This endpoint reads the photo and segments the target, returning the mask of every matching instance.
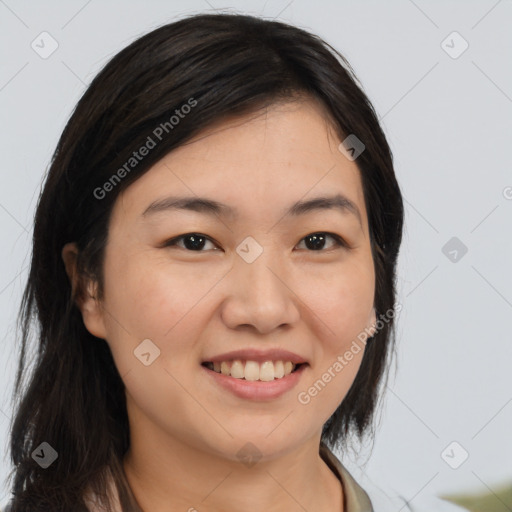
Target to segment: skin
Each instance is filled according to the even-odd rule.
[[[123,465],[135,497],[143,509],[155,512],[206,510],[213,512],[246,510],[252,512],[343,510],[343,491],[339,481],[318,454],[322,427],[348,392],[361,363],[363,349],[306,406],[298,402],[297,394],[308,389],[351,345],[359,333],[375,324],[374,298],[375,278],[360,170],[337,149],[340,142],[321,107],[313,99],[272,106],[262,113],[221,122],[163,158],[117,198],[112,213],[105,259],[105,295],[102,303],[95,298],[95,283],[88,283],[88,295],[79,304],[85,325],[91,333],[107,341],[126,387],[131,443]],[[289,349],[310,361],[296,388],[275,399],[264,402],[241,399],[213,384],[199,364],[208,356],[247,347]],[[189,211],[167,211],[145,217],[141,215],[151,202],[172,195],[194,195],[216,199],[239,210],[239,218],[222,218]],[[296,201],[341,192],[357,205],[362,218],[335,210],[316,211],[295,218],[281,216],[284,209]],[[187,249],[183,240],[174,247],[160,247],[166,240],[188,233],[199,233],[212,238],[198,251]],[[249,235],[263,247],[263,253],[250,265],[236,253],[236,247]],[[329,236],[319,251],[307,246],[304,237],[317,232],[331,232],[340,235],[352,248],[339,247]],[[132,353],[143,339],[152,339],[161,355],[146,367]],[[236,454],[250,440],[263,456],[252,468],[241,463]],[[76,246],[68,243],[61,252],[69,275],[73,278]]]

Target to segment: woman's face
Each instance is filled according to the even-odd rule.
[[[132,434],[161,447],[166,439],[233,460],[240,459],[240,449],[250,441],[264,457],[273,458],[316,436],[347,393],[357,373],[364,352],[353,348],[359,334],[374,323],[373,303],[375,279],[361,178],[356,163],[343,155],[320,107],[311,101],[271,107],[264,115],[244,117],[219,124],[163,158],[119,196],[113,208],[105,257],[105,296],[100,308],[91,302],[82,310],[88,330],[107,341],[125,386]],[[287,212],[294,204],[337,195],[346,197],[356,207],[300,208]],[[204,198],[224,205],[216,213],[212,207],[182,208],[170,207],[171,199]],[[294,356],[271,351],[291,351],[303,365],[289,376],[278,378]],[[217,373],[221,357],[224,373],[237,358],[233,371],[250,379],[244,380]],[[331,234],[322,238],[322,233],[334,233],[349,246],[338,245]],[[202,363],[217,362],[213,371]],[[166,242],[188,233],[169,246]],[[243,351],[235,355],[223,355],[233,351]]]

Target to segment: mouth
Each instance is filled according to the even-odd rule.
[[[251,360],[236,359],[219,362],[206,361],[200,364],[212,372],[236,379],[248,381],[253,381],[270,382],[282,379],[297,372],[302,368],[309,365],[306,362],[298,363],[280,360],[275,361],[269,360],[261,363]]]

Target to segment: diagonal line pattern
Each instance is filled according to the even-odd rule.
[[[8,81],[0,88],[0,92],[17,76],[29,63],[30,62],[26,62]]]
[[[512,101],[512,100],[496,83],[492,78],[488,75],[473,61],[471,61],[474,66],[494,85],[511,103]]]
[[[1,203],[0,206],[15,222],[27,233],[28,233],[27,229],[6,209]]]
[[[501,0],[498,0],[480,19],[471,27],[471,31],[472,30],[482,21],[497,7],[497,5],[501,3]]]
[[[72,21],[72,20],[76,18],[77,15],[83,11],[83,9],[93,0],[88,0],[86,4],[81,8],[60,28],[63,29]]]
[[[70,67],[63,61],[61,61],[62,63],[75,77],[85,86],[87,85]]]
[[[413,90],[428,76],[439,63],[439,60],[411,87],[408,91],[399,98],[399,100],[380,117],[379,116],[379,121],[382,121],[400,102]]]
[[[0,4],[1,3],[18,19],[26,28],[30,28],[29,27],[14,11],[6,4],[4,0],[0,0]]]
[[[407,404],[388,386],[386,385],[387,389],[409,410],[433,435],[437,438],[439,439],[439,437],[417,413]]]
[[[469,232],[472,233],[488,218],[499,206],[500,205],[496,205],[495,208],[494,208]]]
[[[129,369],[129,370],[125,372],[122,376],[122,380],[124,380],[124,379],[132,370],[132,368]]]
[[[116,317],[110,313],[101,301],[98,301],[98,304],[101,308],[104,311],[124,330],[130,337],[135,338],[125,327],[122,323],[118,321]]]
[[[200,401],[195,398],[190,392],[190,391],[183,386],[165,367],[164,369],[169,376],[173,378],[173,380],[192,398],[210,417],[228,434],[231,438],[235,438],[234,437],[216,418],[202,405]]]
[[[502,500],[483,480],[472,470],[472,472],[475,476],[489,491],[492,494],[504,505],[506,509],[512,512],[512,508],[511,508],[504,502]]]
[[[1,290],[0,291],[0,295],[10,286],[23,271],[27,268],[28,268],[29,264],[26,265],[21,269],[9,283]]]
[[[433,225],[433,224],[428,221],[425,216],[420,213],[414,205],[404,198],[404,200],[411,208],[415,210],[418,215],[438,234],[439,234],[439,232]]]
[[[512,303],[494,287],[472,264],[471,266],[475,272],[477,272],[481,277],[497,294],[511,307],[512,307]]]
[[[426,277],[419,282],[406,296],[407,297],[413,293],[431,274],[438,268],[438,265],[436,265],[429,273]]]
[[[214,487],[201,501],[201,503],[205,501],[216,489],[222,485],[227,478],[231,475],[233,471],[231,471]]]
[[[409,506],[409,505],[434,479],[438,476],[439,472],[437,472],[420,490],[415,493],[413,497],[408,500],[406,500],[406,503],[400,508],[398,512],[400,512],[405,506]]]
[[[295,1],[293,0],[291,0],[276,16],[271,19],[275,19],[279,18],[284,11]]]
[[[0,413],[4,416],[10,421],[11,421],[11,417],[5,413],[3,409],[0,408]]]
[[[294,500],[305,512],[308,512],[306,508],[298,501],[295,498],[276,478],[267,470],[266,471],[277,484]]]
[[[500,413],[511,401],[512,403],[512,398],[511,398],[482,426],[477,432],[473,435],[472,440],[484,430]]]
[[[423,11],[413,0],[409,0],[425,17],[437,28],[439,29],[439,26]]]
[[[214,10],[218,10],[218,9],[212,6],[212,5],[208,0],[204,0],[210,7],[210,8]]]
[[[265,437],[269,437],[286,419],[293,413],[295,409],[291,409],[293,410],[285,416],[276,426],[276,427],[269,432]]]
[[[499,204],[497,204],[480,222],[469,232],[472,233],[473,233],[478,226],[480,226],[484,220],[488,217],[498,208]]]

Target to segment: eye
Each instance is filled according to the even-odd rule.
[[[175,246],[181,247],[188,250],[198,252],[205,252],[201,250],[207,242],[213,243],[210,238],[206,236],[199,233],[187,233],[189,234],[184,234],[165,242],[164,247]],[[178,242],[182,241],[183,239],[184,247],[178,244]]]
[[[204,250],[205,244],[210,243],[215,245],[211,239],[205,235],[198,233],[187,233],[169,240],[162,245],[165,247],[177,246],[193,252],[206,252]],[[317,233],[312,233],[303,238],[299,244],[305,241],[306,248],[312,251],[321,252],[325,247],[326,239],[330,238],[335,241],[333,247],[342,247],[349,248],[348,244],[338,235],[332,233],[316,232]],[[178,244],[183,241],[183,245]]]
[[[342,247],[349,248],[348,244],[339,236],[332,233],[318,232],[316,233],[312,233],[308,235],[301,240],[301,244],[304,240],[307,248],[312,250],[321,252],[325,245],[326,238],[330,238],[334,240],[334,247]]]

